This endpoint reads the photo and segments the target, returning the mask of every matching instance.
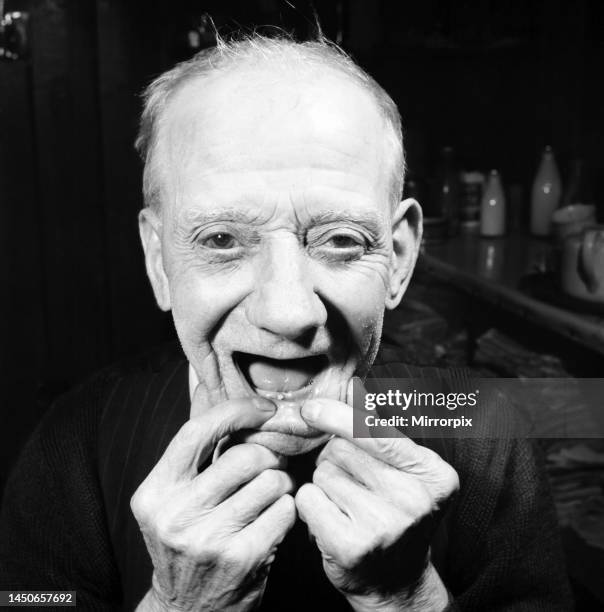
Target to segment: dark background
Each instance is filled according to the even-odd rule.
[[[6,11],[24,10],[30,14],[30,54],[21,60],[0,61],[0,274],[3,290],[0,305],[0,489],[24,439],[55,396],[104,364],[174,336],[170,318],[157,310],[147,282],[137,232],[137,212],[142,206],[140,164],[133,147],[140,107],[139,92],[154,76],[193,53],[187,35],[199,25],[200,15],[207,11],[225,36],[237,27],[274,24],[305,38],[317,31],[310,2],[277,0],[238,1],[148,0],[6,0]],[[454,144],[460,165],[468,169],[500,168],[505,181],[517,183],[528,193],[542,146],[553,144],[564,178],[570,159],[581,154],[597,179],[603,169],[604,110],[602,88],[604,4],[596,0],[542,0],[404,1],[316,0],[315,7],[325,33],[342,44],[393,96],[402,112],[410,170],[429,182],[439,146]],[[594,181],[599,202],[603,202],[601,185]]]

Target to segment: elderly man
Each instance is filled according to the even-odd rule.
[[[519,441],[459,441],[435,450],[404,437],[387,440],[354,438],[352,430],[351,381],[354,376],[406,376],[415,372],[399,363],[391,350],[378,351],[384,309],[397,307],[409,282],[421,239],[421,211],[416,201],[400,199],[404,165],[400,119],[394,103],[376,83],[340,51],[324,41],[301,43],[255,36],[207,50],[158,78],[147,91],[138,144],[145,162],[144,187],[146,206],[138,217],[147,270],[159,307],[172,312],[182,351],[163,350],[102,373],[58,402],[28,445],[7,489],[1,540],[3,588],[71,589],[85,609],[194,610],[270,610],[349,609],[360,611],[428,610],[566,610],[568,603],[551,506],[529,445]]]

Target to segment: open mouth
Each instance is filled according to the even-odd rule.
[[[260,392],[264,395],[282,394],[286,397],[310,386],[317,375],[327,367],[328,363],[327,356],[323,354],[293,359],[274,359],[264,356],[240,352],[235,352],[233,356],[234,361],[249,385],[256,392]]]

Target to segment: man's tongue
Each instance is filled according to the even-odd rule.
[[[240,360],[242,369],[248,380],[255,388],[268,391],[284,392],[297,390],[307,385],[322,367],[321,357],[313,357],[290,360],[276,360],[253,355],[249,355]]]

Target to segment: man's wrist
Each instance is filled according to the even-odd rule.
[[[137,607],[135,612],[183,612],[184,608],[183,608],[169,604],[161,597],[153,586],[148,591]],[[155,584],[155,577],[154,582]]]
[[[152,588],[148,590],[145,596],[138,605],[135,612],[165,612],[166,608],[163,606],[157,598],[153,589]]]
[[[378,598],[374,595],[366,596],[355,595],[346,597],[354,612],[444,612],[450,602],[448,592],[438,573],[432,564],[428,563],[424,572],[416,584],[391,597],[384,599]]]

